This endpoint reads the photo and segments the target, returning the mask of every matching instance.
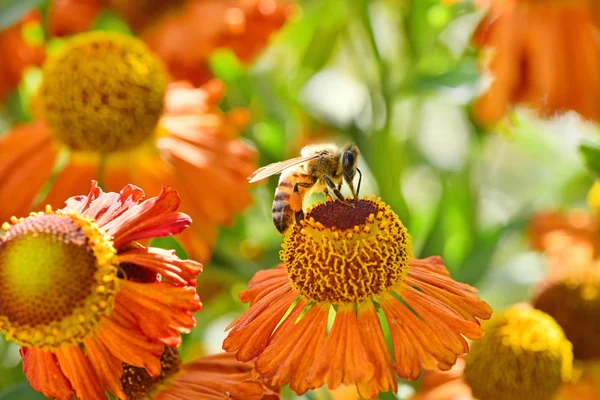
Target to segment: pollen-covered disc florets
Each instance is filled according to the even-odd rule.
[[[472,343],[470,352],[466,358],[464,376],[472,390],[474,398],[490,400],[544,400],[551,399],[557,392],[562,382],[570,376],[572,364],[572,347],[559,325],[548,315],[525,304],[518,304],[493,317],[484,327],[486,333],[481,340]]]
[[[534,307],[552,316],[565,332],[567,337],[573,345],[573,351],[575,358],[583,360],[600,360],[600,347],[597,342],[600,335],[600,271],[596,265],[592,265],[584,267],[569,269],[551,276],[539,285],[532,301]]]
[[[328,202],[309,209],[303,222],[289,230],[285,239],[281,256],[288,271],[292,286],[309,299],[316,302],[325,301],[336,303],[359,302],[369,297],[377,295],[387,290],[406,277],[409,263],[412,258],[412,240],[406,229],[395,213],[382,200],[373,198],[369,199]]]
[[[163,110],[167,79],[159,60],[154,57],[143,42],[135,38],[115,33],[101,32],[92,32],[79,35],[71,40],[55,55],[48,58],[43,69],[43,79],[40,93],[46,122],[53,133],[59,140],[74,150],[108,153],[130,149],[151,136]]]
[[[0,331],[4,331],[8,338],[22,345],[53,350],[65,344],[78,344],[93,332],[101,317],[110,313],[114,306],[114,297],[117,290],[117,258],[110,236],[103,232],[91,219],[71,212],[53,211],[49,207],[45,213],[36,213],[26,218],[12,220],[12,224],[5,223],[2,228],[6,231],[0,239]]]

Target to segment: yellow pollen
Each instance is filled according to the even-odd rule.
[[[73,150],[100,153],[109,153],[131,149],[152,136],[163,109],[167,79],[160,62],[147,48],[143,42],[135,38],[116,33],[102,32],[87,32],[79,35],[68,41],[58,53],[48,58],[44,65],[40,96],[45,119],[50,129],[59,140]]]
[[[47,213],[38,213],[13,223],[0,239],[0,331],[4,332],[7,338],[25,346],[54,350],[65,344],[77,344],[94,332],[102,316],[110,314],[114,305],[114,297],[119,287],[116,279],[118,261],[111,237],[105,233],[90,219],[73,212],[51,211]],[[102,283],[112,274],[111,284]]]
[[[406,229],[396,215],[379,199],[366,199],[360,200],[335,201],[325,203],[308,210],[304,221],[299,225],[295,225],[287,232],[281,253],[281,257],[287,269],[293,287],[310,300],[316,302],[326,301],[336,304],[352,302],[356,303],[385,291],[406,277],[409,263],[412,258],[412,240]]]
[[[557,392],[561,383],[570,377],[572,365],[572,348],[559,325],[548,315],[525,304],[519,304],[508,309],[492,318],[484,327],[486,333],[481,340],[472,343],[470,352],[466,358],[464,377],[471,388],[475,398],[490,400],[550,400]]]
[[[600,298],[597,294],[600,290],[600,271],[596,265],[592,265],[579,268],[569,268],[559,274],[554,275],[541,283],[537,289],[532,302],[533,307],[542,311],[553,317],[565,332],[566,336],[573,343],[573,352],[576,359],[587,360],[600,360],[600,347],[596,341],[600,335]]]

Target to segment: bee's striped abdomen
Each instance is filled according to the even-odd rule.
[[[276,190],[272,208],[272,217],[275,226],[280,233],[284,233],[294,221],[296,212],[301,210],[302,199],[304,198],[307,188],[303,186],[298,186],[298,193],[294,194],[293,190],[296,183],[301,183],[312,186],[313,180],[309,175],[293,171],[285,171],[281,176]]]

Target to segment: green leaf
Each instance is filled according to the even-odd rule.
[[[157,247],[170,250],[175,250],[178,257],[182,259],[186,259],[189,258],[187,253],[183,246],[172,236],[166,236],[168,237],[155,238],[150,241],[150,246]]]
[[[117,32],[122,33],[128,35],[134,35],[131,29],[125,21],[112,11],[108,10],[103,10],[98,16],[94,22],[92,26],[92,30],[105,31]]]
[[[27,381],[25,381],[16,384],[1,393],[0,394],[0,400],[46,400],[46,397],[40,393],[37,392],[32,389]]]
[[[587,145],[584,144],[579,147],[580,152],[582,155],[585,163],[588,169],[597,176],[600,176],[600,148],[595,146]]]
[[[29,11],[39,6],[45,2],[45,0],[2,0],[0,3],[0,30],[6,29],[16,23]]]

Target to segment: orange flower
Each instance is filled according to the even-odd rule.
[[[547,212],[537,214],[532,220],[529,231],[530,243],[533,248],[547,253],[551,271],[560,270],[566,267],[573,267],[581,265],[588,265],[591,261],[600,258],[600,224],[596,217],[588,211],[582,210],[564,212]]]
[[[207,82],[212,76],[208,63],[209,58],[218,48],[230,48],[242,62],[251,62],[267,45],[272,34],[281,28],[296,8],[287,0],[175,0],[163,2],[144,0],[131,1],[119,0],[54,0],[50,14],[50,31],[57,36],[82,32],[88,29],[103,6],[110,7],[123,17],[167,66],[172,77],[176,80],[185,80],[197,85]]]
[[[43,46],[36,46],[26,42],[23,36],[22,31],[26,26],[41,23],[41,14],[36,11],[31,11],[23,17],[19,23],[14,26],[4,30],[0,31],[0,101],[3,101],[10,92],[16,88],[21,79],[23,71],[27,66],[34,65],[39,65],[44,61],[45,53]]]
[[[182,196],[185,211],[198,222],[180,237],[194,257],[202,261],[209,259],[219,225],[230,222],[234,214],[244,209],[251,201],[246,178],[256,167],[254,149],[239,139],[241,127],[247,123],[248,117],[245,110],[220,111],[217,106],[224,93],[224,87],[220,81],[212,81],[197,89],[183,82],[166,85],[166,79],[159,63],[137,39],[107,32],[80,34],[67,43],[62,52],[48,59],[43,70],[43,83],[40,91],[41,117],[37,122],[16,128],[0,139],[0,202],[5,205],[0,212],[0,217],[7,218],[27,212],[45,184],[53,183],[41,200],[55,206],[61,204],[61,199],[84,190],[85,183],[92,179],[103,179],[106,190],[117,190],[130,181],[152,191],[159,190],[163,182],[169,182]],[[68,161],[53,172],[60,154],[69,153]]]
[[[250,63],[266,46],[272,34],[284,25],[293,9],[289,3],[270,0],[189,0],[182,9],[166,15],[155,24],[147,27],[140,32],[140,36],[157,55],[166,63],[172,76],[176,79],[190,80],[197,85],[209,80],[212,75],[208,63],[209,57],[219,48],[231,48],[240,60]],[[199,24],[198,21],[207,21]]]
[[[253,364],[238,362],[233,355],[225,353],[208,356],[179,366],[179,358],[175,349],[168,349],[165,353],[167,357],[163,356],[163,371],[167,371],[160,380],[152,380],[144,370],[139,368],[128,368],[123,379],[135,383],[130,385],[128,394],[130,399],[138,399],[148,395],[155,400],[185,400],[192,399],[215,400],[229,399],[236,400],[275,400],[279,399],[278,389],[270,388],[264,381],[259,378],[253,370]]]
[[[165,346],[178,346],[181,342],[180,334],[189,332],[196,323],[192,313],[200,310],[201,304],[195,289],[195,278],[202,270],[202,266],[195,261],[179,259],[173,251],[141,246],[139,240],[176,234],[190,225],[191,221],[187,215],[177,211],[180,201],[176,192],[164,186],[158,196],[144,201],[144,192],[138,187],[127,185],[118,193],[103,193],[93,181],[89,195],[68,198],[65,208],[54,211],[48,206],[45,211],[6,223],[1,227],[6,231],[0,239],[0,327],[8,339],[20,343],[24,371],[33,388],[52,398],[71,399],[75,393],[81,399],[105,399],[105,391],[109,391],[122,400],[126,398],[120,381],[124,363],[143,368],[154,378],[161,373],[161,356]]]
[[[417,379],[421,368],[449,370],[458,356],[468,351],[468,345],[463,336],[475,340],[484,334],[477,319],[488,319],[492,313],[490,307],[476,296],[477,289],[452,280],[440,257],[430,257],[422,260],[412,259],[412,239],[395,214],[379,199],[367,199],[329,202],[308,210],[304,223],[291,227],[286,235],[282,253],[284,263],[275,269],[258,272],[251,281],[248,289],[240,295],[242,301],[251,303],[249,310],[228,326],[231,330],[223,345],[225,351],[236,352],[239,361],[256,360],[256,371],[278,387],[290,382],[291,389],[299,394],[326,384],[331,390],[343,385],[356,385],[361,396],[367,399],[376,398],[381,391],[397,391],[396,373],[404,379]],[[387,346],[379,316],[387,320],[391,334],[395,363]],[[331,329],[328,333],[329,315],[335,315]]]
[[[489,90],[474,104],[474,114],[479,121],[486,124],[500,120],[513,104],[521,104],[537,110],[543,116],[549,116],[572,109],[585,117],[596,121],[600,119],[600,43],[597,39],[598,33],[597,19],[600,14],[595,0],[579,0],[575,1],[557,0],[494,0],[490,13],[481,23],[475,35],[476,46],[486,49],[486,64],[494,78]]]

